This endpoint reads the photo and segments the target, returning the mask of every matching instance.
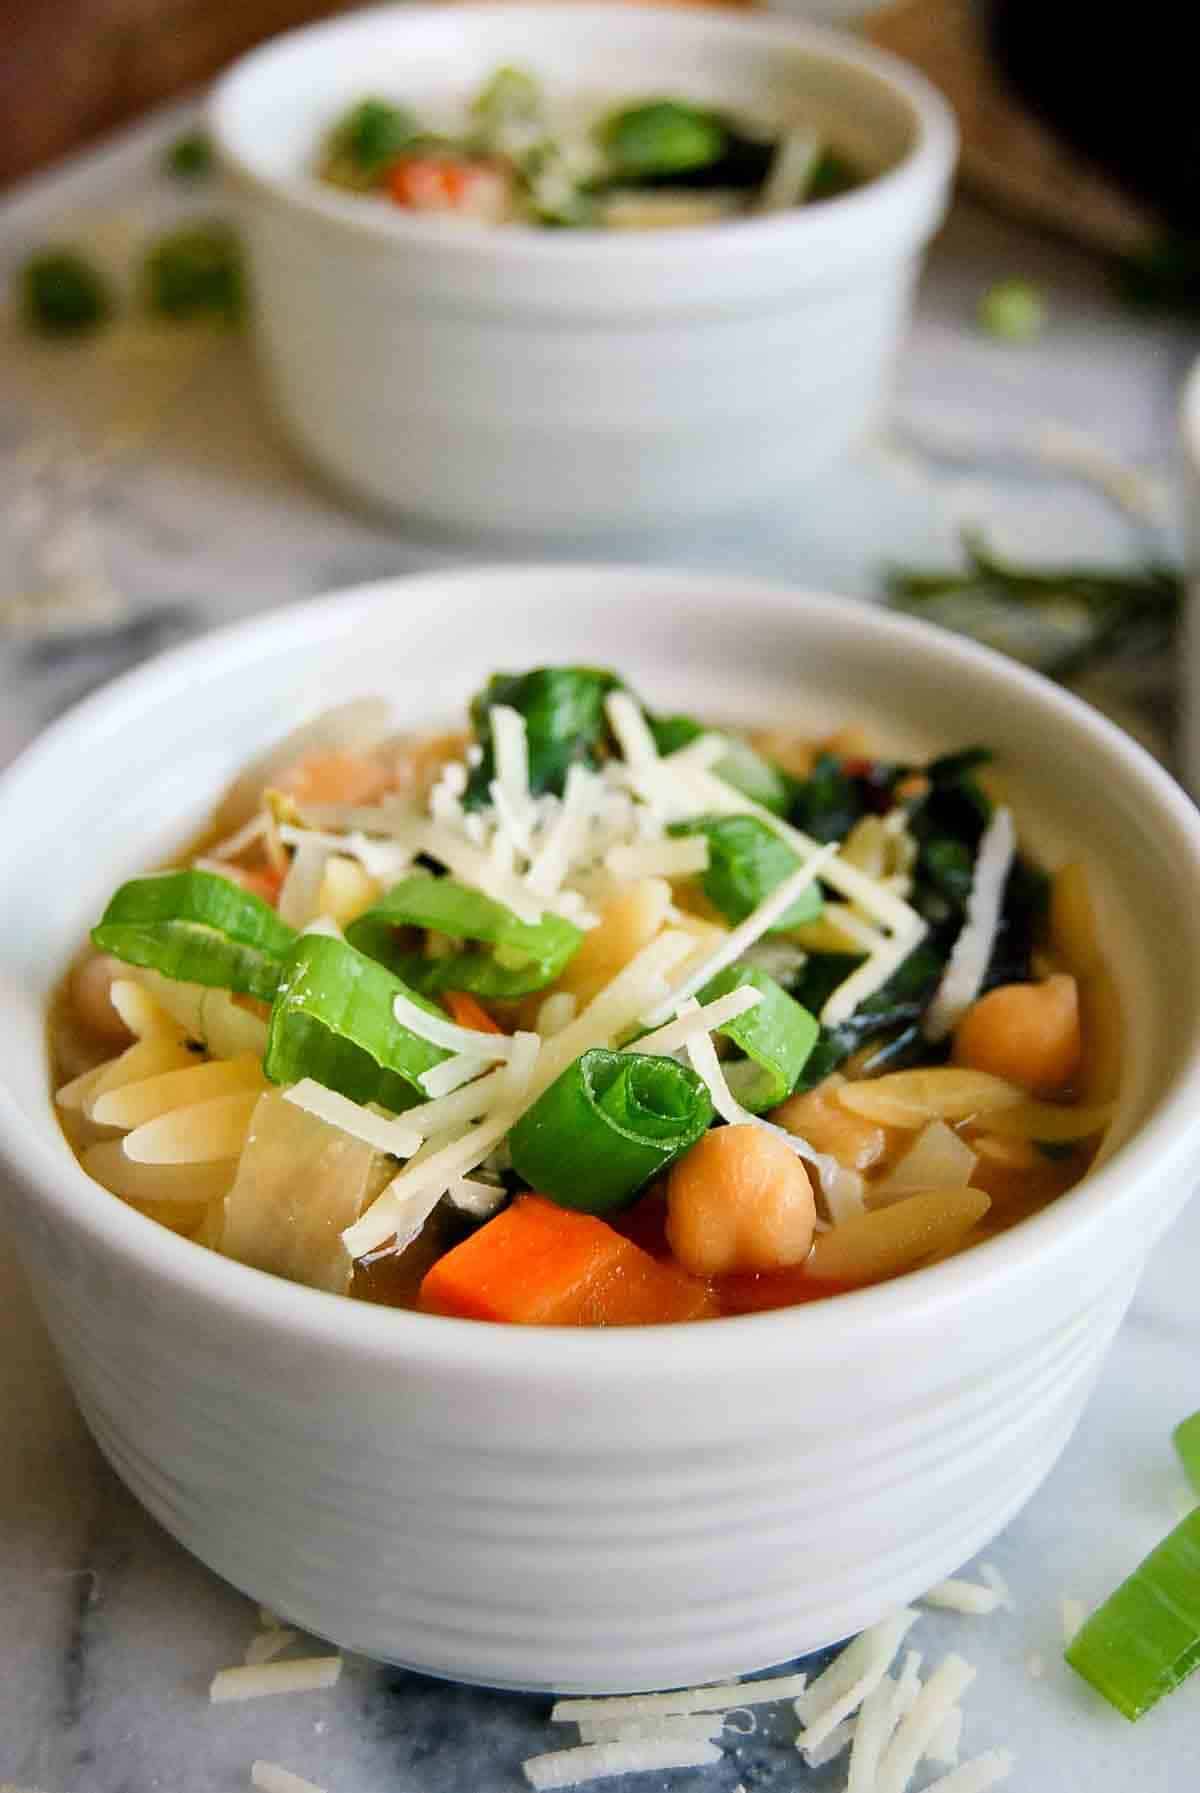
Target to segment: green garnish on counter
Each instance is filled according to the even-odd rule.
[[[76,337],[92,332],[110,319],[115,305],[108,279],[79,251],[64,247],[47,249],[30,256],[18,273],[20,307],[26,325],[37,334],[49,337]]]
[[[1064,1653],[1067,1662],[1129,1720],[1142,1717],[1161,1697],[1177,1688],[1200,1664],[1200,1507],[1181,1522],[1079,1629]]]

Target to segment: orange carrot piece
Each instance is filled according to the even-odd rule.
[[[442,1002],[454,1022],[462,1027],[486,1033],[501,1034],[504,1030],[477,999],[468,992],[450,990],[442,993]]]
[[[556,1205],[539,1195],[525,1195],[438,1261],[420,1284],[419,1307],[424,1311],[459,1317],[524,1324],[619,1325],[702,1317],[715,1311],[705,1287],[670,1266],[660,1265],[603,1221]]]

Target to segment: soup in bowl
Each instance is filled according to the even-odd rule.
[[[720,1678],[834,1642],[959,1567],[1028,1499],[1065,1444],[1152,1245],[1191,1191],[1195,1156],[1200,934],[1189,899],[1200,854],[1192,809],[1141,750],[1068,696],[988,652],[871,608],[727,578],[610,569],[506,569],[419,578],[296,608],[186,648],[112,687],[47,734],[5,778],[0,813],[20,851],[2,898],[7,1008],[0,1109],[13,1235],[89,1426],[138,1497],[200,1558],[274,1610],[345,1645],[424,1670],[500,1685],[617,1691]],[[587,717],[594,732],[566,756],[610,830],[527,890],[534,858],[575,823],[561,759],[547,773],[545,715]],[[920,999],[860,1040],[844,1030],[922,945],[936,956]],[[285,1157],[301,1127],[319,1146],[277,1181],[242,1174],[272,1111]],[[287,1204],[336,1186],[338,1154],[361,1167],[339,1224],[307,1230]],[[601,952],[609,906],[642,906],[655,983],[632,951]],[[1014,1002],[1040,1004],[1043,1061],[1011,1050]],[[543,1281],[560,1305],[514,1312],[541,1227]],[[894,1256],[821,1258],[882,1222]],[[529,702],[566,669],[594,681],[558,709]],[[286,738],[334,701],[353,736]],[[572,1312],[565,1237],[593,1279]],[[754,1176],[715,1160],[733,1139],[752,1146]],[[70,961],[91,927],[112,964]],[[633,1003],[597,1041],[595,1004]],[[346,965],[385,1005],[346,1000]],[[97,1086],[132,1051],[146,1074]],[[725,1194],[757,1198],[731,1227]],[[360,702],[384,687],[389,715]],[[435,1101],[461,1119],[432,1127]]]

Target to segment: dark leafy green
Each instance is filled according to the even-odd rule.
[[[709,865],[701,877],[702,888],[709,901],[733,926],[747,917],[802,863],[797,853],[757,817],[746,815],[705,815],[673,823],[668,832],[674,836],[704,835],[709,845]],[[783,932],[816,919],[824,906],[820,888],[815,879],[767,932]]]
[[[113,299],[108,280],[84,255],[70,248],[52,248],[34,254],[23,264],[18,277],[21,311],[28,327],[40,335],[62,337],[86,335],[108,320],[113,310]]]
[[[486,803],[489,785],[496,774],[489,712],[497,705],[510,706],[525,718],[529,760],[530,787],[535,795],[550,792],[561,796],[570,765],[596,766],[609,739],[604,700],[621,682],[610,670],[578,666],[542,667],[522,674],[495,674],[471,703],[471,719],[482,754],[479,764],[472,769],[464,802],[473,807]]]
[[[792,824],[817,841],[824,843],[843,839],[857,821],[874,810],[863,787],[864,781],[851,775],[837,755],[823,754],[817,760],[809,777],[795,788],[789,818]]]
[[[849,1019],[832,1028],[823,1025],[797,1084],[801,1088],[813,1088],[869,1040],[884,1039],[887,1069],[942,1056],[922,1043],[918,1024],[942,976],[946,955],[930,943],[919,944],[878,993],[864,1001]],[[828,998],[862,961],[856,955],[812,954],[791,991],[797,1002],[818,1016]]]

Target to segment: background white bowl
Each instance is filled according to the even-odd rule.
[[[1180,408],[1180,434],[1183,503],[1181,509],[1185,534],[1185,567],[1187,591],[1181,688],[1179,694],[1182,774],[1195,798],[1200,802],[1200,360],[1196,360],[1185,383]]]
[[[358,14],[287,35],[244,58],[218,87],[211,113],[215,139],[238,198],[253,280],[256,345],[281,421],[302,453],[352,495],[453,527],[549,533],[623,524],[662,524],[759,501],[835,458],[871,421],[881,402],[924,244],[941,218],[956,148],[953,122],[942,99],[905,65],[830,32],[772,19],[620,6],[397,6]],[[309,173],[321,136],[346,105],[369,91],[438,107],[467,94],[500,63],[530,66],[554,94],[623,97],[669,89],[774,119],[796,107],[878,177],[839,201],[751,221],[676,232],[625,233],[507,230],[410,214],[321,186]]]
[[[50,731],[0,782],[0,828],[8,863],[0,898],[0,1146],[16,1178],[9,1219],[47,1324],[98,1443],[148,1509],[206,1563],[277,1612],[344,1645],[425,1670],[499,1685],[613,1691],[719,1678],[829,1644],[954,1570],[999,1530],[1041,1481],[1068,1438],[1151,1246],[1193,1188],[1200,1137],[1200,818],[1170,780],[1129,740],[1065,693],[975,646],[868,607],[721,576],[578,568],[442,573],[293,607],[184,649],[117,683]],[[1128,1061],[1114,1153],[1084,1184],[1021,1228],[945,1265],[822,1305],[700,1326],[595,1333],[490,1327],[380,1309],[320,1294],[220,1259],[170,1234],[91,1184],[60,1137],[47,1091],[43,1015],[48,988],[115,882],[179,843],[227,775],[305,712],[352,694],[385,689],[411,723],[443,723],[496,667],[580,658],[617,665],[656,704],[819,729],[861,718],[901,752],[993,743],[1029,838],[1051,858],[1081,852],[1097,874],[1127,1017]]]

